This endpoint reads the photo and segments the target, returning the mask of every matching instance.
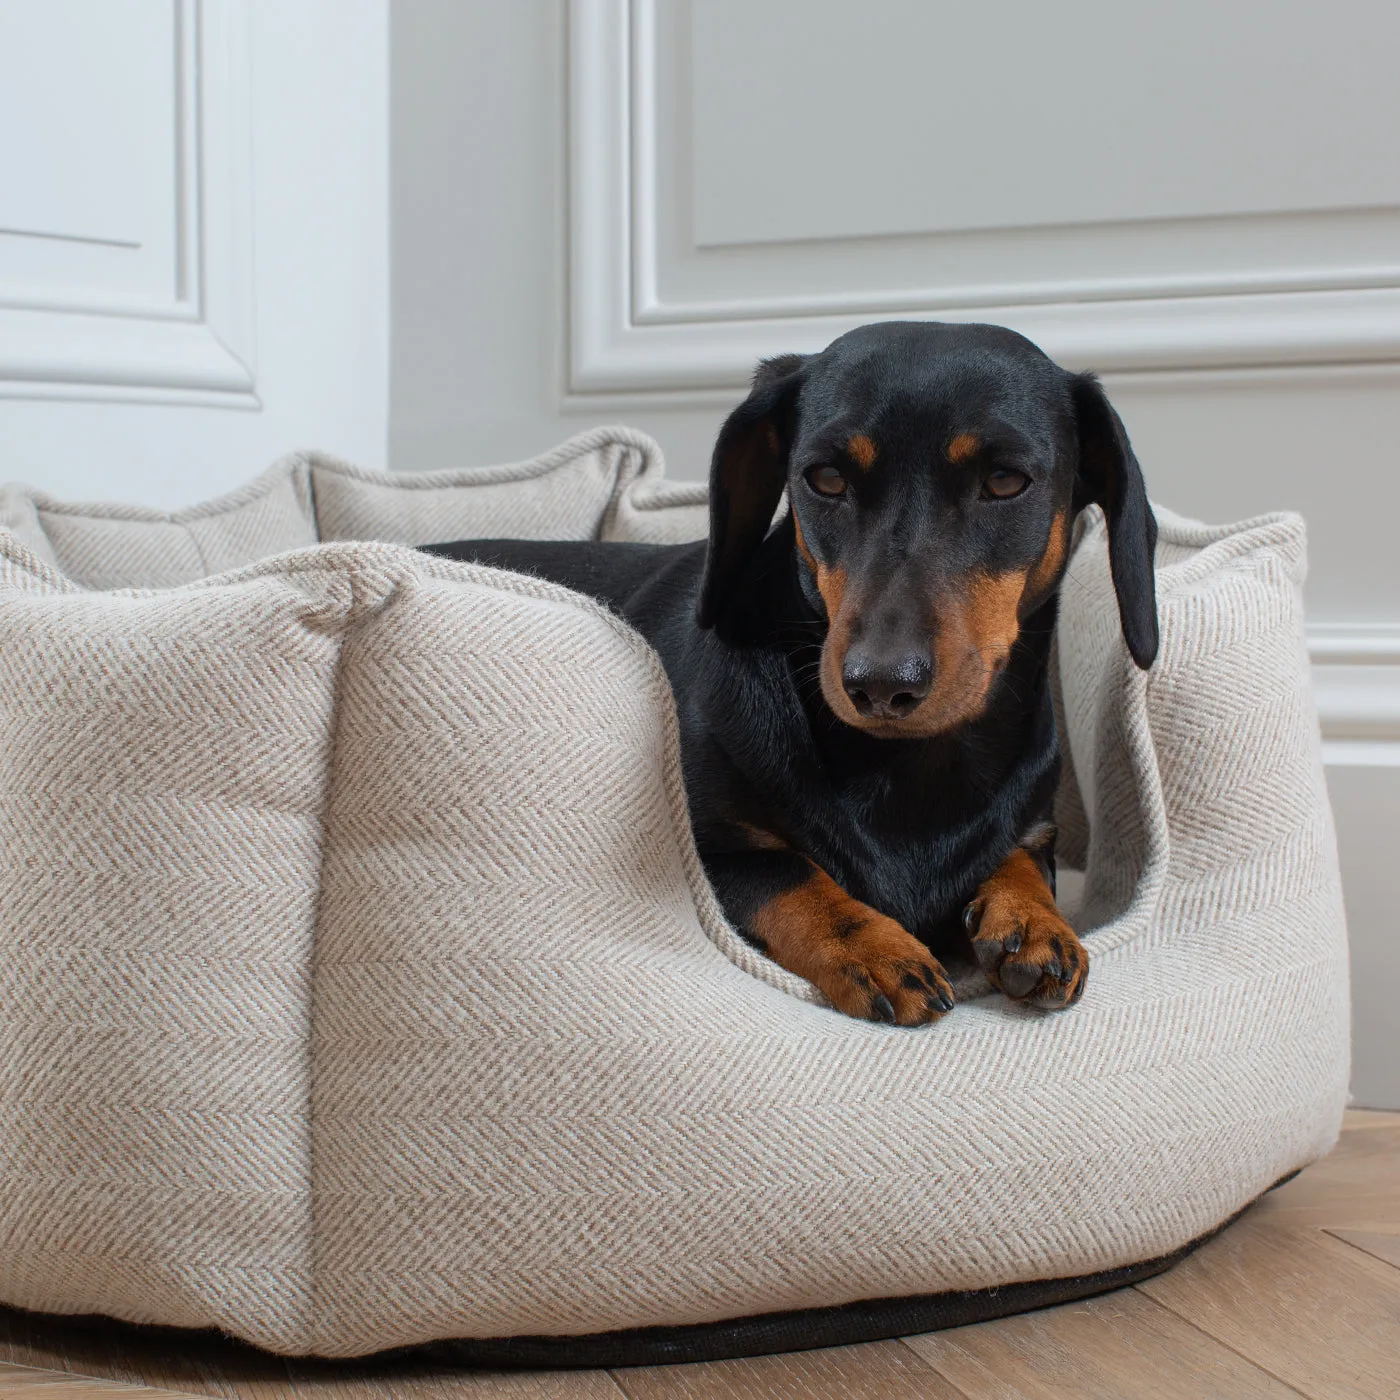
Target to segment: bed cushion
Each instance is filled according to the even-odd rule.
[[[290,453],[245,487],[210,502],[170,513],[126,505],[67,503],[19,485],[0,486],[0,527],[74,582],[88,589],[172,587],[322,541],[370,539],[415,545],[462,538],[612,539],[667,543],[703,537],[706,529],[703,485],[665,482],[662,452],[650,438],[626,428],[603,428],[580,434],[538,458],[512,464],[411,474],[368,470],[321,452]]]

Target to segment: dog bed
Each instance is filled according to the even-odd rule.
[[[973,996],[940,1024],[914,1031],[848,1020],[736,938],[703,878],[686,818],[671,694],[655,654],[603,608],[541,581],[424,556],[405,545],[471,535],[682,540],[704,533],[704,488],[666,484],[654,443],[615,428],[586,434],[527,465],[411,476],[367,472],[315,454],[287,458],[238,494],[175,515],[66,504],[14,487],[0,499],[0,1303],[225,1332],[277,1352],[345,1357],[446,1340],[474,1360],[581,1363],[709,1356],[918,1330],[1095,1291],[1159,1267],[1335,1141],[1349,1077],[1345,929],[1302,632],[1303,524],[1284,514],[1213,529],[1160,512],[1161,657],[1144,676],[1122,647],[1099,514],[1084,516],[1064,590],[1056,678],[1067,760],[1060,806],[1063,862],[1084,868],[1077,919],[1095,963],[1084,1001],[1058,1015]]]

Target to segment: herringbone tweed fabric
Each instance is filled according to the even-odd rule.
[[[1333,1142],[1347,1090],[1346,935],[1302,637],[1303,525],[1288,515],[1212,530],[1162,514],[1160,661],[1146,677],[1131,666],[1118,633],[1100,517],[1085,520],[1066,586],[1057,675],[1072,773],[1061,799],[1068,854],[1087,863],[1082,924],[1096,963],[1082,1004],[1045,1016],[989,996],[917,1031],[848,1021],[734,937],[705,884],[686,821],[671,697],[658,661],[636,635],[596,606],[540,581],[428,558],[395,543],[313,543],[320,535],[516,533],[682,537],[703,528],[700,498],[661,483],[659,454],[639,435],[605,429],[524,468],[397,479],[301,455],[228,500],[173,517],[65,506],[11,489],[0,534],[0,1302],[28,1308],[222,1329],[277,1351],[345,1356],[436,1338],[588,1333],[1087,1273],[1163,1254],[1195,1238]]]

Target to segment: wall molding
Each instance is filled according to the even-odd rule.
[[[1400,624],[1312,624],[1308,629],[1308,652],[1312,664],[1313,686],[1323,740],[1325,761],[1332,764],[1400,766]]]
[[[0,397],[26,399],[66,398],[125,399],[258,409],[255,372],[249,15],[241,0],[174,0],[176,23],[174,165],[178,209],[173,296],[158,301],[64,294],[63,288],[40,295],[10,294],[0,300]]]
[[[785,350],[814,350],[866,319],[897,316],[998,321],[1015,326],[1068,366],[1117,373],[1233,370],[1400,361],[1400,264],[1304,265],[1261,273],[1210,273],[949,286],[907,285],[796,296],[737,296],[701,301],[668,297],[662,284],[657,184],[659,140],[656,0],[570,0],[570,303],[568,396],[663,396],[669,401],[706,401],[718,391],[743,387],[757,358]]]

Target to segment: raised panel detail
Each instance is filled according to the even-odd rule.
[[[0,273],[0,394],[13,397],[170,397],[256,405],[252,352],[251,178],[245,5],[232,0],[0,0]]]
[[[963,7],[880,0],[853,7],[826,0],[571,0],[571,339],[570,392],[668,396],[739,387],[760,355],[814,349],[863,320],[895,316],[990,320],[1016,326],[1067,365],[1110,371],[1348,363],[1400,359],[1400,171],[1387,147],[1400,118],[1400,92],[1383,71],[1400,35],[1400,12],[1384,0],[1345,0],[1280,16],[1265,0],[1225,8],[1195,0],[1161,11],[1088,0],[1049,9],[1021,3]],[[1105,72],[1106,52],[1142,56]]]
[[[114,293],[169,304],[178,293],[175,277],[180,218],[177,125],[180,99],[176,8],[167,0],[48,0],[41,5],[5,0],[0,5],[0,213],[0,299],[61,301]]]
[[[690,31],[672,36],[689,59],[693,108],[694,237],[696,246],[1287,212],[1400,204],[1400,164],[1394,153],[1393,55],[1400,49],[1400,7],[1363,0],[1279,6],[1276,0],[1176,0],[1170,5],[1124,5],[1121,0],[1063,0],[1050,6],[998,0],[966,5],[874,0],[703,0],[685,5]]]

